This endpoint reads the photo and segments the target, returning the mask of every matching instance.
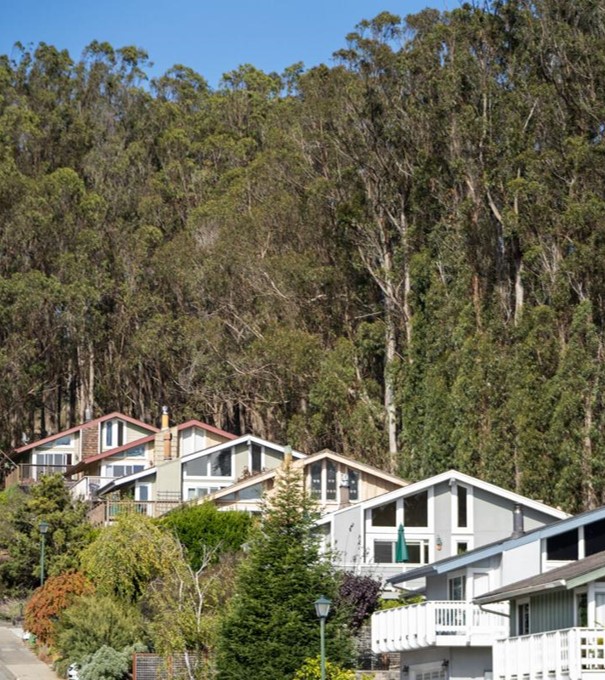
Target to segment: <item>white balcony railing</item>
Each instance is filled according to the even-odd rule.
[[[507,635],[509,624],[507,604],[490,605],[488,612],[471,603],[452,601],[429,601],[420,604],[404,606],[374,613],[372,617],[372,651],[376,653],[405,651],[434,646],[489,646],[496,640]]]
[[[605,679],[605,629],[573,628],[504,639],[495,643],[493,651],[493,675],[496,680],[560,680]]]

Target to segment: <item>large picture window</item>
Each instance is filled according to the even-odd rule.
[[[392,502],[372,509],[372,526],[379,527],[396,527],[396,503]]]
[[[428,527],[428,492],[425,491],[420,493],[404,498],[404,522],[407,527]]]
[[[337,496],[336,471],[336,467],[333,461],[328,459],[326,462],[326,500],[336,500]]]

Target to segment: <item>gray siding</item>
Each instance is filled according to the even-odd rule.
[[[526,578],[530,574],[537,574],[541,572],[541,562],[540,541],[532,541],[532,542],[504,552],[502,555],[502,564],[501,581],[500,586],[504,586]]]
[[[265,455],[264,464],[267,469],[273,469],[277,467],[282,464],[283,458],[283,453],[265,446],[264,453]]]
[[[364,548],[362,544],[362,523],[360,519],[361,512],[359,507],[354,506],[347,510],[333,515],[334,547],[337,562],[344,564],[353,564],[362,560]]]
[[[573,591],[557,591],[529,597],[529,617],[530,633],[532,634],[573,627],[574,623],[574,613],[575,599]],[[518,625],[517,606],[524,598],[519,598],[511,602],[511,636],[518,635]]]

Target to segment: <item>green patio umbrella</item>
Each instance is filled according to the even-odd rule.
[[[403,524],[400,524],[398,528],[398,535],[397,539],[395,555],[395,559],[396,563],[400,563],[407,562],[409,559],[408,548],[406,543]]]

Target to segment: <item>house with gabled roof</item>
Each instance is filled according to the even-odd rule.
[[[123,496],[133,498],[140,510],[154,516],[158,516],[171,509],[177,504],[203,498],[231,486],[239,480],[279,467],[287,454],[295,459],[306,457],[303,453],[291,450],[287,447],[250,435],[246,435],[184,455],[177,449],[166,445],[163,459],[156,460],[155,464],[147,469],[110,482],[99,489],[99,497],[104,500],[104,514],[95,521],[104,522],[110,521],[120,509]]]
[[[550,634],[564,625],[574,628],[595,627],[605,601],[605,589],[600,584],[603,575],[597,555],[605,550],[605,506],[529,530],[520,522],[516,523],[514,536],[488,544],[462,555],[455,555],[411,571],[403,572],[389,580],[394,584],[405,588],[418,579],[426,579],[425,603],[375,613],[372,617],[372,649],[378,653],[399,653],[401,665],[407,668],[407,676],[413,679],[431,671],[439,675],[444,667],[448,678],[483,678],[496,673],[521,680],[513,671],[521,669],[523,678],[543,678],[594,677],[593,672],[603,673],[596,666],[591,670],[582,659],[583,652],[576,647],[573,675],[569,661],[575,634]],[[601,653],[603,640],[589,631],[583,636],[579,632],[580,648],[587,648],[597,659]],[[497,663],[494,649],[505,655],[524,654],[524,661],[504,667],[502,659]],[[569,608],[570,593],[563,595],[563,590],[574,591],[575,615]],[[553,658],[553,665],[538,662],[544,652]],[[517,641],[506,646],[499,641],[511,638],[511,634]],[[534,595],[534,622],[530,617],[531,599]],[[537,635],[533,649],[531,635]],[[578,662],[582,674],[577,676]]]
[[[316,523],[324,535],[324,543],[340,568],[376,577],[385,580],[424,565],[429,565],[445,557],[465,553],[477,547],[511,535],[516,511],[523,512],[527,528],[541,527],[567,516],[563,511],[454,470],[445,472],[364,501],[356,506],[342,509],[325,516]],[[408,558],[405,563],[397,563],[396,549],[400,525],[404,527]],[[411,587],[416,588],[423,586],[423,578],[418,578]]]
[[[483,607],[496,606],[504,601],[510,603],[508,635],[493,643],[493,676],[499,680],[539,679],[574,680],[605,678],[605,550],[559,567],[521,580],[491,591],[475,599],[475,604]]]
[[[55,473],[65,473],[67,469],[79,464],[87,459],[100,455],[106,455],[118,449],[125,450],[141,440],[155,436],[159,428],[118,412],[113,412],[94,419],[90,419],[81,424],[34,441],[17,448],[9,455],[14,465],[14,470],[5,478],[5,485],[34,483],[43,475]],[[137,460],[133,465],[139,465],[140,454],[137,450],[134,456]]]
[[[318,510],[322,515],[344,507],[352,506],[406,485],[406,481],[372,466],[341,455],[327,448],[308,456],[294,460],[292,464],[294,469],[300,470],[305,488],[309,494],[317,503]],[[211,493],[207,498],[222,509],[234,509],[255,512],[260,511],[260,501],[263,495],[270,494],[275,484],[277,469],[273,468],[254,474],[247,474],[230,486]]]

